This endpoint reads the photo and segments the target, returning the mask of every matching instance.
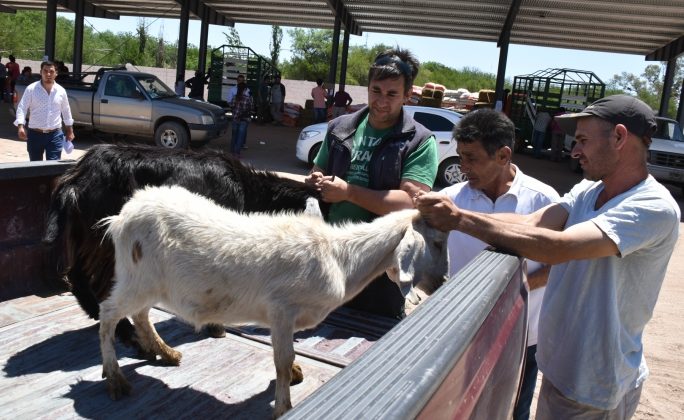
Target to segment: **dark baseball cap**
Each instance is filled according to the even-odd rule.
[[[568,134],[574,135],[576,128],[577,119],[592,116],[598,117],[614,124],[622,124],[632,133],[641,138],[646,137],[650,139],[655,132],[657,127],[654,111],[644,102],[634,97],[620,94],[608,96],[595,101],[580,112],[561,115],[554,117],[561,129]]]

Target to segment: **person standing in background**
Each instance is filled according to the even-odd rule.
[[[560,162],[562,155],[563,147],[565,138],[565,134],[559,125],[555,117],[551,122],[551,136],[552,134],[551,143],[551,161]],[[565,114],[565,109],[561,107],[553,116],[556,117]]]
[[[190,89],[188,97],[199,100],[204,101],[204,89],[205,85],[209,80],[210,74],[203,75],[200,71],[196,71],[194,76],[185,82],[185,86]]]
[[[62,130],[62,121],[64,122],[66,134],[66,141],[70,142],[74,140],[73,120],[66,91],[56,82],[57,70],[54,62],[46,61],[41,64],[41,80],[30,84],[26,89],[17,107],[14,125],[18,127],[18,136],[20,140],[27,140],[27,148],[31,162],[42,160],[44,152],[47,160],[59,160],[64,146],[65,136]],[[25,127],[26,117],[30,114],[28,133]]]
[[[542,158],[542,150],[543,150],[546,137],[547,128],[551,120],[551,115],[544,109],[542,109],[537,113],[533,129],[532,143],[534,156],[536,158]]]
[[[6,66],[2,63],[2,56],[0,56],[0,94],[2,95],[2,99],[3,101],[7,101],[6,94],[7,74],[7,70]]]
[[[313,100],[314,122],[317,123],[323,122],[327,120],[327,106],[326,108],[327,93],[323,80],[320,78],[316,80],[317,86],[313,88],[311,92],[311,96]]]
[[[9,101],[11,102],[14,95],[16,82],[20,74],[20,68],[15,59],[14,55],[9,55],[9,61],[6,65],[7,73],[7,90],[9,97]]]
[[[335,94],[333,98],[333,112],[332,110],[333,119],[338,117],[347,113],[347,107],[352,103],[352,99],[350,95],[345,91],[344,87],[340,87],[340,88]]]
[[[249,122],[251,118],[252,104],[252,98],[246,85],[243,78],[243,82],[237,85],[237,92],[233,97],[231,103],[232,114],[233,118],[232,127],[231,153],[233,157],[241,159],[241,151],[246,140],[247,130]]]
[[[285,86],[281,82],[281,77],[279,74],[275,76],[273,84],[271,85],[270,94],[270,109],[271,115],[273,119],[273,123],[278,125],[282,124],[282,114],[284,111],[284,104],[286,93]]]

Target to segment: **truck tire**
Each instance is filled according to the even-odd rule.
[[[449,186],[461,182],[466,181],[467,177],[461,172],[460,159],[459,157],[451,157],[444,160],[438,167],[437,180],[436,178],[437,183],[443,186]]]
[[[188,146],[188,142],[189,134],[183,125],[177,122],[172,121],[168,121],[159,125],[156,130],[154,136],[156,145],[160,147],[172,149],[186,149]]]

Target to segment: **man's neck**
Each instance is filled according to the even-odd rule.
[[[502,171],[495,184],[493,184],[490,188],[486,188],[481,191],[494,202],[501,196],[505,194],[509,191],[512,184],[514,180],[516,173],[516,167],[512,164],[508,164],[506,168]]]
[[[49,83],[44,81],[41,81],[41,84],[44,89],[45,89],[49,94],[54,85],[54,82]]]

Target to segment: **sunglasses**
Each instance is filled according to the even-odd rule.
[[[379,58],[374,62],[373,67],[392,66],[392,65],[396,66],[405,77],[410,78],[412,77],[412,71],[409,65],[396,55],[386,55]]]

